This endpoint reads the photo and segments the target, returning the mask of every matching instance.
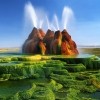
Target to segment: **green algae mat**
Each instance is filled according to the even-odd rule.
[[[0,100],[100,100],[100,60],[97,56],[93,55],[86,55],[88,54],[70,56],[54,55],[43,56],[39,55],[27,55],[15,53],[0,53]]]

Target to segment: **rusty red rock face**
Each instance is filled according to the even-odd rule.
[[[62,32],[62,41],[61,50],[61,54],[68,55],[72,55],[80,53],[78,52],[76,43],[72,40],[71,36],[68,34],[67,30],[64,29]]]
[[[43,37],[43,41],[45,44],[46,50],[46,54],[52,54],[51,51],[51,44],[54,38],[54,32],[48,29],[46,34],[44,38]]]
[[[43,39],[45,35],[45,32],[41,29],[39,29],[40,34],[42,38]]]
[[[22,48],[22,52],[28,54],[43,54],[41,55],[50,54],[57,54],[55,55],[59,54],[68,55],[73,55],[78,54],[77,46],[75,42],[73,41],[71,37],[68,33],[67,30],[63,30],[61,33],[60,30],[56,31],[55,33],[52,31],[48,29],[46,33],[45,35],[45,33],[42,29],[38,29],[34,27],[32,31],[29,35],[25,42],[24,43]]]

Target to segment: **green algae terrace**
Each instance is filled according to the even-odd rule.
[[[24,55],[16,53],[1,53],[0,56],[0,99],[3,100],[100,100],[99,92],[100,90],[100,61],[98,57],[94,55],[83,54],[83,55],[68,56],[56,55],[47,56],[35,55]]]

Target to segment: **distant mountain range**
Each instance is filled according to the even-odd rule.
[[[78,45],[78,48],[100,48],[100,45]]]
[[[100,45],[77,45],[79,49],[80,48],[100,48]],[[13,49],[11,50],[16,49],[20,49],[22,47],[0,47],[0,50],[7,49],[8,50],[10,50]]]
[[[7,48],[0,48],[0,52],[18,52],[20,49],[20,47],[11,47]]]

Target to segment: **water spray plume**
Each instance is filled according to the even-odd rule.
[[[28,17],[29,18],[30,18],[34,27],[37,27],[37,19],[38,21],[35,10],[31,3],[29,1],[25,6],[25,10]]]
[[[68,7],[64,7],[62,14],[62,20],[63,28],[66,29],[71,17],[73,17],[73,11],[71,10],[72,9]]]
[[[42,28],[43,22],[43,20],[41,20],[40,19],[39,28]]]
[[[56,30],[63,29],[61,28],[65,29],[69,26],[68,25],[72,18],[74,18],[74,15],[72,9],[66,6],[63,8],[62,15],[62,19],[58,21],[58,16],[55,14],[54,13],[53,20],[54,21],[49,20],[47,15],[45,11],[44,10],[36,9],[35,9],[31,3],[32,2],[28,2],[25,6],[25,11],[26,17],[25,17],[29,24],[29,20],[31,22],[33,27],[40,28],[44,28],[42,29],[47,30],[47,28],[50,29],[51,28],[56,31]]]
[[[46,18],[48,29],[50,29],[50,26],[49,21],[47,15]]]
[[[56,31],[57,30],[53,24],[49,25],[51,26],[52,30]]]
[[[39,8],[35,9],[34,8],[30,2],[28,2],[25,7],[25,9],[26,17],[24,18],[28,18],[26,20],[29,24],[30,20],[31,22],[35,28],[31,27],[33,28],[33,30],[29,35],[25,42],[25,44],[24,44],[22,49],[23,51],[23,53],[35,54],[40,53],[44,55],[45,53],[50,54],[51,54],[52,51],[52,54],[58,54],[69,55],[78,54],[78,52],[77,48],[76,43],[72,40],[70,35],[68,35],[68,33],[66,29],[67,28],[68,28],[67,24],[68,25],[71,18],[73,18],[73,11],[68,7],[64,7],[62,14],[62,19],[58,21],[58,16],[55,14],[54,13],[53,19],[48,19],[50,18],[46,15],[48,15],[44,10]],[[69,49],[68,49],[67,45],[68,43],[71,48]],[[61,33],[60,31],[63,27],[63,31]],[[27,26],[30,26],[28,27],[32,26],[28,24]],[[40,47],[40,49],[36,48],[39,47]],[[47,33],[47,35],[44,34]],[[44,31],[45,29],[45,33]],[[58,46],[59,44],[59,48]]]
[[[57,28],[57,30],[59,30],[59,26],[58,19],[57,15],[55,13],[54,18]]]

